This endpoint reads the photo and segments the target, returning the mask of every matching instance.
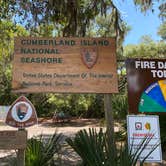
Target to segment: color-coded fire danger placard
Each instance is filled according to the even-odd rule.
[[[150,153],[151,153],[147,158],[145,161],[148,162],[162,162],[162,152],[161,147],[160,132],[159,121],[158,116],[154,116],[150,115],[148,116],[144,116],[128,115],[127,118],[127,125],[128,137],[128,141],[129,149],[131,149],[132,154],[135,154],[136,151],[141,150],[142,146],[140,148],[140,145],[145,138],[146,136],[147,143],[145,140],[146,144],[147,144],[139,157],[139,160],[143,161],[145,157]]]
[[[126,62],[127,73],[128,91],[129,112],[132,113],[136,114],[139,112],[153,113],[156,112],[166,112],[166,60],[152,59],[128,59]]]
[[[24,96],[20,96],[11,106],[8,112],[6,117],[6,121],[5,121],[7,125],[18,128],[24,128],[32,126],[36,124],[37,124],[37,117],[35,109],[31,102]]]
[[[115,38],[38,38],[25,37],[21,38],[15,38],[15,49],[13,63],[13,74],[12,87],[15,92],[26,92],[30,93],[47,92],[78,93],[117,93],[118,91],[117,73],[116,62],[116,45]]]

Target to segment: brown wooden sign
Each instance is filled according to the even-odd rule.
[[[166,59],[128,59],[126,62],[127,73],[128,91],[129,112],[129,113],[133,114],[144,113],[166,113]]]
[[[20,131],[0,131],[0,149],[24,149],[26,148],[27,138],[27,131],[23,130],[22,131],[18,130]]]
[[[20,38],[15,38],[15,50],[13,62],[13,76],[12,87],[15,92],[26,92],[31,93],[46,92],[77,93],[118,93],[117,72],[116,64],[115,43],[115,38],[40,38],[22,37]]]
[[[24,128],[29,127],[33,125],[37,124],[37,117],[35,109],[31,102],[24,96],[21,96],[12,104],[8,112],[6,119],[6,124],[8,124],[10,126],[18,128]]]

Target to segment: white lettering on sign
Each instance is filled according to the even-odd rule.
[[[158,62],[158,68],[161,69],[166,69],[166,62]]]
[[[153,78],[157,78],[155,77],[162,78],[166,78],[166,62],[159,61],[157,62],[153,61],[149,61],[145,60],[146,61],[139,60],[137,61],[135,61],[135,68],[138,69],[152,69],[151,71]]]
[[[149,68],[155,69],[155,62],[153,61],[135,61],[135,67],[138,68],[144,69]]]
[[[160,78],[164,78],[162,77],[166,78],[166,70],[151,70],[152,73],[154,78],[156,77]]]

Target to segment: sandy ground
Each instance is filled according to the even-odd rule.
[[[78,120],[73,120],[68,123],[69,122],[61,122],[53,123],[52,120],[40,120],[38,125],[33,126],[26,129],[28,132],[28,138],[32,138],[30,137],[41,135],[41,134],[46,135],[52,135],[55,131],[59,133],[63,133],[66,136],[74,136],[79,130],[84,129],[88,129],[92,127],[96,128],[97,130],[101,127],[99,124],[99,120],[93,119],[76,119]],[[7,130],[16,130],[18,129],[8,126],[2,122],[0,124],[0,131]],[[118,131],[118,127],[115,127],[115,130]]]
[[[28,138],[35,137],[33,136],[38,136],[42,134],[44,136],[48,136],[54,134],[55,131],[64,135],[63,146],[65,150],[61,152],[64,154],[60,157],[62,157],[64,162],[71,163],[69,164],[73,166],[78,162],[75,162],[80,160],[79,156],[65,143],[65,138],[69,137],[73,137],[79,130],[84,129],[88,130],[89,128],[93,127],[97,129],[97,130],[101,127],[99,124],[99,120],[94,119],[88,120],[90,119],[75,119],[68,123],[63,122],[53,123],[52,120],[48,119],[49,120],[44,119],[40,119],[38,125],[33,126],[26,129],[28,132]],[[5,158],[5,159],[12,154],[15,155],[15,151],[13,150],[0,150],[0,166],[6,166],[5,161],[4,163],[3,158]],[[18,130],[14,128],[6,125],[5,123],[1,122],[0,123],[0,131],[9,130]],[[118,126],[114,129],[118,130]],[[66,165],[65,163],[61,165]]]
[[[84,129],[88,130],[89,128],[93,127],[99,130],[100,126],[99,120],[93,119],[79,119],[73,120],[69,123],[53,123],[52,120],[50,120],[40,119],[39,124],[31,127],[27,128],[28,134],[28,138],[30,138],[34,136],[38,136],[42,134],[43,135],[47,136],[52,135],[55,131],[64,135],[64,140],[65,140],[66,137],[73,137],[79,130]],[[80,161],[80,159],[78,155],[68,146],[67,145],[64,141],[63,143],[64,149],[62,157],[64,162],[62,165],[67,166],[72,166],[76,165],[77,161]],[[3,158],[6,158],[7,156],[11,155],[11,153],[15,154],[15,151],[1,150],[0,151],[0,166],[7,166],[3,160]],[[6,125],[2,122],[0,122],[0,131],[7,130],[17,130],[17,129],[10,127]],[[120,125],[116,124],[114,130],[117,131],[120,129]],[[155,164],[151,164],[151,166],[153,165]]]

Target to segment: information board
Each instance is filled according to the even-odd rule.
[[[23,130],[21,131],[17,131],[9,130],[7,131],[0,131],[0,149],[9,149],[7,150],[11,149],[9,150],[14,149],[24,149],[26,148],[27,140],[27,131]]]
[[[128,91],[129,112],[130,113],[134,114],[143,113],[166,112],[166,59],[128,59],[126,62],[127,73]]]
[[[160,136],[160,130],[158,116],[151,116],[153,115],[144,116],[128,115],[127,118],[127,124],[128,142],[129,148],[132,149],[132,153],[137,150],[140,146],[140,145],[145,138],[146,137],[151,139],[147,146],[146,147],[142,152],[139,158],[139,160],[143,160],[152,150],[158,143],[159,145],[148,157],[145,161],[148,162],[162,162],[162,155],[161,146],[160,141],[161,143]]]
[[[13,65],[13,74],[12,87],[15,92],[26,92],[30,93],[47,92],[78,93],[117,93],[118,91],[117,75],[116,56],[116,45],[115,38],[43,38],[22,37],[18,38],[15,38],[14,54]]]

